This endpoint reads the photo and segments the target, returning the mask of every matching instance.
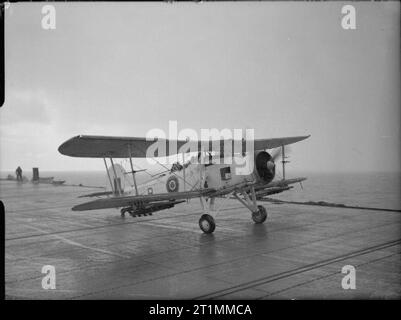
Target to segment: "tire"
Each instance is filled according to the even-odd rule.
[[[215,223],[214,219],[211,215],[207,214],[203,214],[199,220],[199,226],[202,231],[207,234],[210,234],[214,232],[216,226]]]
[[[267,212],[264,206],[258,205],[258,211],[252,213],[252,217],[253,221],[257,224],[261,224],[261,223],[265,222],[265,221],[267,217]]]

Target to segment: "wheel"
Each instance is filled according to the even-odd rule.
[[[266,220],[267,216],[267,212],[264,206],[258,205],[258,211],[252,213],[252,217],[253,221],[257,224],[261,224],[262,223]]]
[[[214,219],[211,215],[207,214],[203,214],[199,220],[199,226],[202,231],[207,234],[213,233],[216,227]]]

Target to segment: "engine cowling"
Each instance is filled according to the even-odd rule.
[[[255,152],[255,172],[259,179],[265,183],[269,183],[270,182],[274,179],[275,175],[275,165],[274,160],[270,154],[268,152],[264,151],[257,151],[259,152]]]

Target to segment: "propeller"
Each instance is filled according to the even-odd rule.
[[[271,172],[273,172],[274,168],[275,168],[275,164],[274,161],[270,160],[268,161],[267,161],[266,165],[267,169]]]
[[[271,159],[274,163],[277,159],[281,158],[282,153],[281,150],[281,146],[280,148],[273,149],[275,150],[271,153],[272,159]],[[290,153],[291,149],[289,146],[284,146],[285,155],[288,155]]]
[[[275,166],[274,162],[279,159],[281,158],[281,160],[283,168],[283,179],[285,179],[285,163],[290,162],[286,160],[286,159],[291,150],[289,146],[284,146],[284,160],[282,157],[282,148],[276,148],[271,154],[271,159],[268,161],[267,166],[270,169],[268,170],[273,170]]]

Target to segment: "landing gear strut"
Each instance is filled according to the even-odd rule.
[[[249,195],[246,190],[240,190],[241,193],[243,197],[243,199],[235,192],[234,191],[234,196],[247,208],[251,211],[253,220],[256,224],[260,224],[266,221],[267,217],[267,211],[265,207],[260,205],[257,205],[255,191],[253,187],[251,187],[249,191]]]

